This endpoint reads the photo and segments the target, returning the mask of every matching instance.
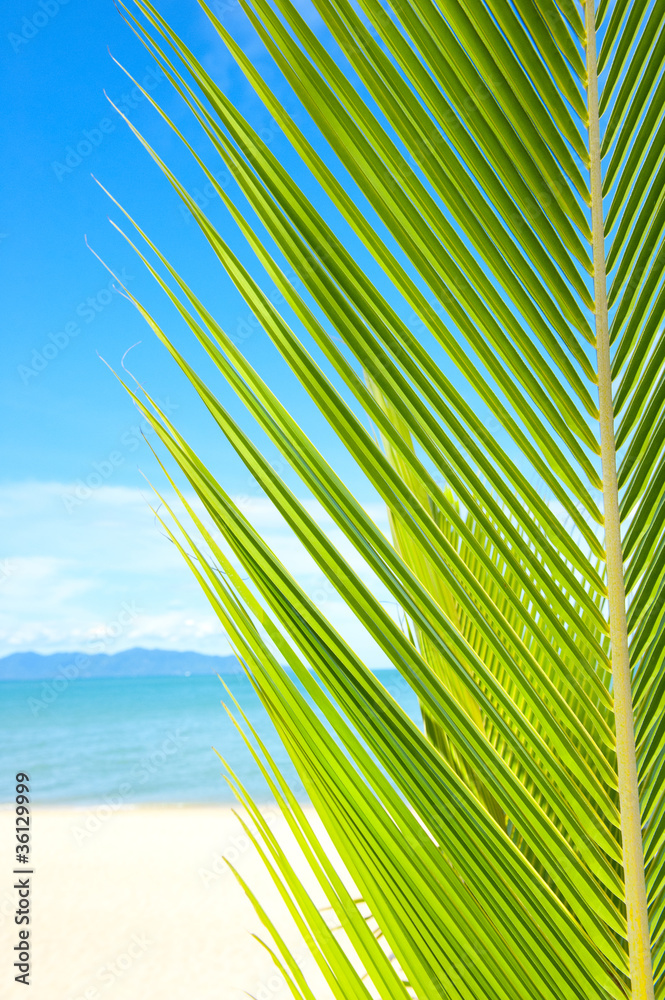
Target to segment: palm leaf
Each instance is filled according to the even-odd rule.
[[[339,930],[335,932],[230,767],[227,776],[245,810],[246,828],[314,960],[320,979],[310,982],[250,887],[246,888],[273,943],[266,945],[295,997],[417,997],[652,998],[665,993],[664,760],[665,427],[663,127],[665,5],[606,0],[580,8],[573,0],[315,1],[319,32],[289,0],[240,0],[242,10],[311,123],[303,130],[214,12],[203,4],[217,35],[308,171],[310,197],[149,0],[140,0],[124,14],[208,139],[211,157],[200,156],[165,111],[147,97],[211,183],[267,280],[258,280],[154,148],[127,122],[195,220],[225,280],[231,281],[296,379],[389,511],[389,541],[220,323],[135,221],[127,239],[224,381],[355,551],[368,572],[355,569],[145,307],[128,295],[188,380],[199,400],[326,578],[420,700],[424,729],[408,718],[245,518],[220,480],[146,394],[127,388],[205,512],[204,518],[165,470],[182,512],[165,501],[164,527],[197,577],[283,742],[339,858],[334,864],[269,753],[236,704],[231,710]],[[377,598],[368,578],[379,580],[401,611],[398,621]],[[221,158],[241,195],[232,198],[214,176]]]

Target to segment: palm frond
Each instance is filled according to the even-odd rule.
[[[128,293],[223,434],[316,565],[420,700],[424,729],[408,718],[243,515],[219,479],[149,397],[127,388],[205,512],[205,519],[167,474],[188,522],[166,502],[165,528],[200,582],[297,770],[339,859],[334,865],[273,760],[237,705],[231,710],[340,929],[338,938],[231,768],[227,776],[247,814],[247,828],[332,997],[627,997],[644,1000],[663,995],[664,949],[665,734],[665,431],[663,120],[665,5],[606,0],[581,12],[574,0],[407,0],[314,0],[318,30],[290,0],[240,0],[241,9],[312,125],[302,129],[213,10],[202,4],[216,35],[290,143],[321,195],[310,197],[149,0],[123,12],[208,140],[211,158],[198,153],[163,109],[145,95],[206,176],[278,298],[270,295],[152,145],[127,123],[195,220],[207,246],[317,410],[389,511],[390,541],[187,281],[127,213],[140,241],[125,236],[222,379],[351,547],[367,572],[355,568],[149,312]],[[316,995],[274,922],[246,886],[274,945],[267,945],[296,998]],[[250,213],[215,178],[218,158],[229,171]],[[402,625],[376,596],[368,578],[379,582],[400,609]]]

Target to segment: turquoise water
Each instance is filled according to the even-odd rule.
[[[74,679],[58,691],[52,682],[0,681],[0,803],[13,799],[14,776],[19,770],[30,774],[33,804],[66,804],[164,802],[232,802],[233,796],[221,775],[221,765],[211,746],[217,747],[258,802],[270,799],[268,790],[220,702],[224,691],[216,676],[103,679]],[[306,797],[295,772],[248,680],[242,674],[226,678],[228,685],[302,800]],[[381,671],[378,675],[396,699],[414,719],[420,718],[415,696],[395,671]]]

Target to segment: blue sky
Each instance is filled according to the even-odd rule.
[[[106,215],[120,216],[90,176],[93,172],[180,264],[186,261],[192,273],[208,274],[219,286],[220,278],[175,195],[103,95],[105,90],[184,175],[194,190],[204,182],[145,100],[133,100],[131,83],[111,60],[107,48],[142,81],[149,81],[153,95],[178,114],[177,102],[110,2],[67,0],[39,31],[33,26],[47,16],[38,3],[22,3],[3,9],[0,38],[6,49],[2,60],[3,86],[11,112],[4,118],[3,201],[0,227],[6,343],[3,395],[12,431],[5,443],[4,478],[45,480],[84,477],[94,463],[113,450],[135,420],[131,405],[97,355],[116,367],[125,350],[142,340],[132,356],[132,368],[163,398],[178,392],[171,365],[131,306],[113,291],[113,281],[84,243],[85,239],[142,300],[162,304],[151,280],[108,223]],[[195,3],[161,5],[185,31],[193,45],[214,63],[227,61]],[[116,484],[136,481],[129,461],[113,475]],[[240,300],[226,302],[226,323],[240,322]],[[241,75],[235,73],[238,104],[247,104],[250,97]],[[218,303],[231,297],[227,288],[217,290]]]
[[[95,180],[99,180],[157,244],[227,331],[241,341],[243,351],[385,531],[388,527],[382,506],[255,321],[167,181],[105,97],[105,91],[172,168],[251,272],[265,281],[255,259],[189,153],[113,59],[125,66],[156,100],[208,162],[232,197],[238,194],[222,163],[215,161],[187,111],[110,0],[19,0],[0,12],[0,70],[6,110],[0,128],[5,156],[0,164],[0,267],[3,309],[2,424],[4,431],[0,480],[0,656],[19,650],[55,651],[86,648],[106,635],[109,651],[139,645],[226,653],[225,639],[204,598],[150,510],[150,482],[164,483],[143,434],[147,431],[127,394],[109,369],[125,366],[161,405],[310,592],[323,601],[332,620],[377,667],[381,662],[362,630],[280,524],[241,463],[197,403],[187,383],[97,257],[96,253],[157,319],[245,428],[253,425],[130,248],[107,219],[129,226]],[[322,196],[238,68],[195,0],[158,0],[160,10],[251,124],[255,127],[408,323],[408,315],[355,235]],[[298,124],[339,175],[339,167],[247,23],[236,0],[215,0],[213,6]],[[448,376],[467,395],[469,388],[439,348],[428,342]],[[120,634],[113,634],[123,605],[142,608]],[[507,447],[512,447],[488,410],[477,399],[474,403]],[[300,8],[319,35],[324,29],[306,0]],[[255,435],[271,462],[279,460],[275,448]],[[303,486],[286,470],[285,479],[304,500]],[[529,477],[536,474],[515,455]]]
[[[191,393],[130,303],[124,300],[86,241],[192,352],[152,280],[107,221],[121,217],[90,175],[96,175],[186,274],[229,330],[245,329],[249,311],[216,266],[179,200],[103,95],[105,90],[168,160],[221,227],[226,224],[221,208],[206,194],[205,181],[161,121],[112,60],[108,50],[140,80],[186,130],[189,123],[170,89],[109,0],[21,0],[3,7],[0,17],[1,74],[5,105],[2,126],[0,241],[3,310],[2,423],[4,429],[0,481],[0,656],[19,650],[88,649],[102,637],[109,652],[137,645],[226,653],[224,638],[203,596],[160,529],[148,505],[152,495],[143,475],[159,480],[136,410],[101,358],[117,369],[128,348],[127,366],[165,407],[312,592],[328,606],[333,620],[346,630],[349,616],[315,569],[294,546],[237,459],[194,404]],[[267,130],[277,151],[283,141],[195,3],[164,0],[159,5],[254,126]],[[344,460],[330,433],[297,395],[263,333],[251,327],[244,349],[255,365],[288,400],[333,462]],[[259,62],[265,60],[233,3],[227,3],[223,18]],[[136,612],[119,632],[118,615],[127,606]],[[226,392],[225,400],[236,416],[242,413]],[[373,510],[380,523],[385,516],[378,504]]]

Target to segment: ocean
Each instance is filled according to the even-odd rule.
[[[221,774],[222,766],[212,747],[217,747],[257,802],[268,802],[271,794],[220,702],[225,693],[216,676],[76,679],[68,683],[48,681],[0,681],[0,802],[9,802],[14,798],[15,773],[24,772],[30,775],[32,805],[66,805],[154,803],[230,803],[236,800]],[[286,776],[299,799],[306,802],[306,796],[287,755],[246,676],[239,674],[224,679]],[[386,670],[376,674],[413,720],[421,720],[416,697],[396,671]]]

